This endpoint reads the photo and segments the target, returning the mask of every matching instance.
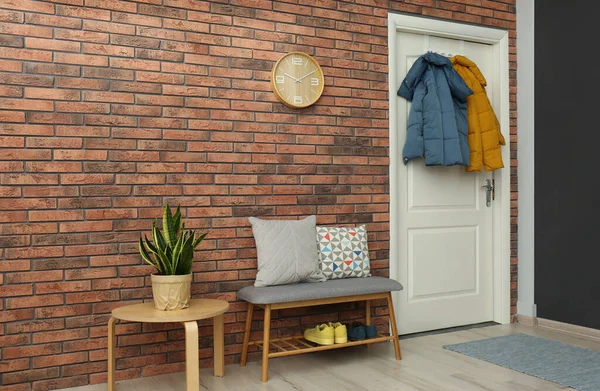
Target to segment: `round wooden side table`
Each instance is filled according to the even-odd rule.
[[[116,345],[115,324],[117,320],[153,323],[179,322],[184,325],[186,342],[186,391],[199,391],[200,387],[199,365],[198,320],[213,318],[214,352],[214,375],[220,377],[224,376],[224,323],[223,314],[229,309],[229,303],[223,300],[205,299],[192,299],[188,308],[182,310],[168,311],[155,310],[153,302],[125,306],[114,309],[108,323],[108,391],[115,391],[115,349]]]

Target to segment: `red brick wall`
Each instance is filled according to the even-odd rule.
[[[316,213],[320,224],[367,223],[374,274],[387,275],[389,238],[388,194],[387,13],[391,10],[511,29],[511,102],[516,103],[515,1],[358,0],[354,2],[327,0],[134,0],[1,0],[0,5],[0,285],[0,385],[3,390],[44,390],[106,381],[106,324],[111,308],[151,297],[148,276],[152,270],[139,260],[136,241],[166,202],[183,205],[189,227],[212,231],[195,263],[194,295],[225,298],[233,303],[226,317],[226,363],[238,362],[245,305],[235,301],[235,290],[250,283],[255,275],[255,249],[246,216],[281,216],[289,219]],[[119,324],[119,379],[184,370],[183,333],[178,325]],[[314,107],[294,111],[277,102],[269,87],[269,73],[275,59],[294,49],[317,57],[327,77],[324,95]],[[343,320],[361,317],[361,310],[352,304],[331,308],[307,308],[300,311],[280,311],[274,320],[275,334],[298,333],[304,326],[335,318]],[[513,105],[511,135],[513,199],[513,305],[516,301],[516,109]],[[202,366],[211,366],[211,337],[201,338]],[[383,329],[387,318],[383,308],[375,308],[374,319]],[[201,335],[210,336],[210,323],[201,322]]]

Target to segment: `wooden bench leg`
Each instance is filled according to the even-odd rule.
[[[248,307],[246,323],[245,328],[244,338],[241,356],[240,365],[242,367],[246,365],[247,360],[248,346],[250,338],[252,321],[254,305],[252,303],[248,303]]]
[[[367,325],[367,326],[371,325],[371,304],[370,300],[366,300],[365,303],[365,325]],[[371,344],[366,344],[367,348],[371,348]]]
[[[271,305],[267,304],[264,308],[264,331],[262,351],[262,382],[268,382],[268,360],[270,341],[270,333],[271,311]]]
[[[391,292],[389,292],[387,296],[388,309],[391,325],[391,329],[394,339],[393,339],[396,358],[398,360],[402,360],[398,333],[397,330],[395,314],[393,304]]]

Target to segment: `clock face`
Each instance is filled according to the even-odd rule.
[[[315,103],[320,97],[323,91],[324,85],[324,80],[323,73],[319,65],[314,58],[303,53],[293,52],[285,55],[274,66],[271,77],[271,81],[274,93],[283,103],[290,107],[297,108],[302,108],[307,107]]]

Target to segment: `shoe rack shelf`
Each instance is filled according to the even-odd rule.
[[[391,292],[372,293],[338,297],[274,303],[270,304],[258,304],[248,303],[248,309],[240,362],[240,366],[245,366],[247,361],[248,347],[252,344],[262,350],[262,382],[268,382],[268,362],[270,358],[288,356],[353,346],[366,345],[393,340],[396,360],[402,359],[396,324]],[[279,338],[270,338],[271,314],[273,310],[345,303],[361,301],[365,301],[365,325],[371,325],[371,304],[372,300],[387,300],[391,331],[391,336],[379,335],[374,338],[331,345],[317,345],[308,341],[302,336],[294,336]],[[254,310],[256,306],[264,309],[263,332],[263,340],[250,341],[250,335]]]
[[[271,358],[301,354],[325,350],[329,350],[353,346],[364,345],[369,345],[375,343],[390,341],[394,339],[394,336],[387,336],[379,334],[377,337],[356,341],[350,341],[345,343],[330,345],[318,345],[308,341],[302,336],[296,336],[271,339],[269,341],[269,350],[268,357]],[[263,341],[251,341],[248,345],[255,345],[262,350],[263,348]],[[272,349],[276,350],[275,352],[271,352]]]

